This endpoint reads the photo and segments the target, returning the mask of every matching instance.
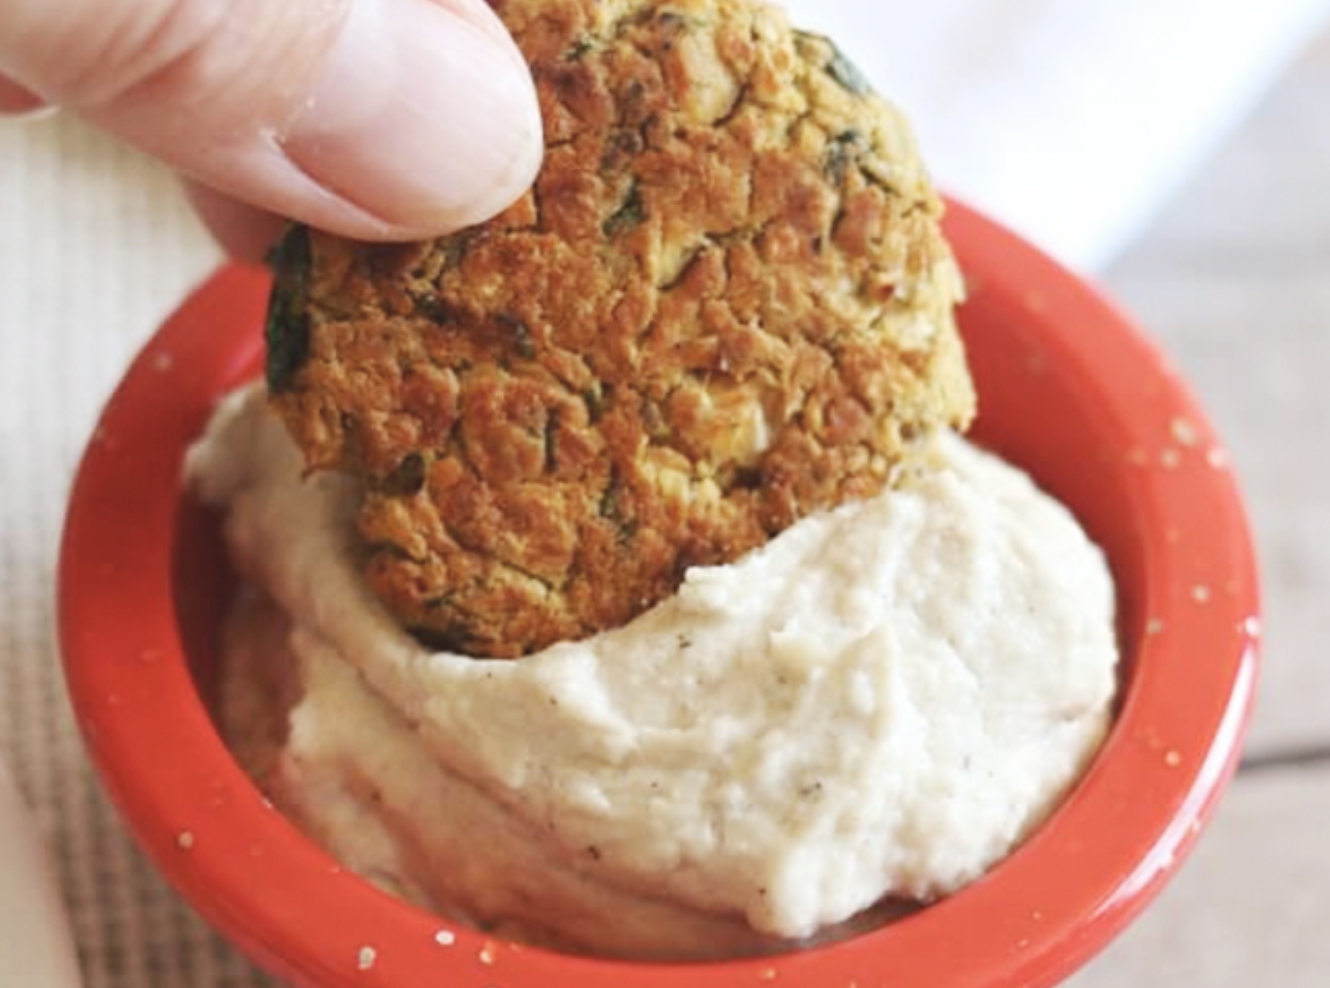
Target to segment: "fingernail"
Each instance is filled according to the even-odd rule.
[[[58,113],[58,107],[48,103],[40,96],[0,75],[0,116],[12,122],[29,122],[48,118]]]
[[[533,85],[512,40],[484,20],[496,20],[479,0],[356,0],[309,100],[281,141],[289,159],[324,188],[411,237],[449,231],[484,220],[513,202],[533,181],[541,156],[541,123]]]
[[[0,112],[0,117],[10,122],[27,124],[40,122],[57,116],[61,109],[57,106],[49,103],[29,108],[12,111],[6,109]]]

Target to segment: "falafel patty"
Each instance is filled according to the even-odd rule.
[[[624,623],[674,591],[688,566],[729,562],[809,513],[881,491],[922,433],[969,424],[975,401],[953,317],[961,280],[939,228],[941,205],[924,172],[908,126],[827,39],[792,30],[780,10],[754,0],[501,0],[494,4],[531,64],[545,125],[546,157],[534,188],[497,218],[448,237],[406,245],[365,245],[298,228],[279,246],[268,333],[271,398],[311,468],[350,471],[366,484],[358,520],[370,584],[404,625],[427,642],[475,656],[514,657]]]

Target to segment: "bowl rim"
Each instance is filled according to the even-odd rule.
[[[1069,798],[1026,843],[988,875],[955,895],[890,926],[830,945],[772,956],[710,963],[644,963],[573,956],[496,940],[393,899],[339,866],[275,812],[225,750],[188,673],[174,608],[171,558],[183,455],[217,396],[214,385],[254,361],[267,293],[267,272],[239,265],[224,266],[186,300],[138,355],[98,421],[72,488],[59,560],[58,629],[67,687],[86,745],[104,785],[141,845],[181,895],[259,964],[301,986],[424,986],[445,973],[459,985],[559,985],[720,986],[774,981],[787,985],[866,985],[884,977],[921,988],[981,985],[997,988],[1055,984],[1103,948],[1156,894],[1189,851],[1235,768],[1250,711],[1258,666],[1259,610],[1254,554],[1241,496],[1201,406],[1155,346],[1089,284],[991,220],[952,200],[945,225],[965,269],[1002,273],[1001,288],[1032,312],[1051,311],[1078,330],[1056,340],[1065,359],[1093,361],[1108,375],[1154,375],[1160,402],[1188,427],[1188,469],[1139,469],[1140,495],[1158,520],[1173,519],[1168,538],[1146,540],[1146,566],[1155,574],[1145,606],[1152,618],[1136,644],[1138,672],[1104,749]],[[1160,443],[1157,421],[1136,429],[1151,456]],[[1199,572],[1226,574],[1222,589],[1191,580]]]

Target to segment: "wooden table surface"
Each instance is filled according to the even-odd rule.
[[[1330,656],[1319,625],[1330,616],[1330,186],[1330,40],[1322,37],[1256,113],[1104,279],[1109,290],[1167,347],[1203,400],[1229,447],[1247,496],[1258,542],[1265,597],[1263,678],[1245,765],[1193,858],[1157,903],[1108,952],[1070,983],[1075,988],[1154,986],[1321,988],[1330,982],[1330,939],[1324,932],[1330,893]]]

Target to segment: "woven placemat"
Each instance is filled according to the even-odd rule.
[[[87,988],[253,988],[273,985],[220,940],[160,879],[131,842],[91,771],[63,693],[54,629],[55,562],[67,489],[96,415],[134,352],[184,294],[219,262],[218,253],[193,217],[170,174],[66,117],[27,123],[0,122],[0,749],[44,834],[69,914]]]

